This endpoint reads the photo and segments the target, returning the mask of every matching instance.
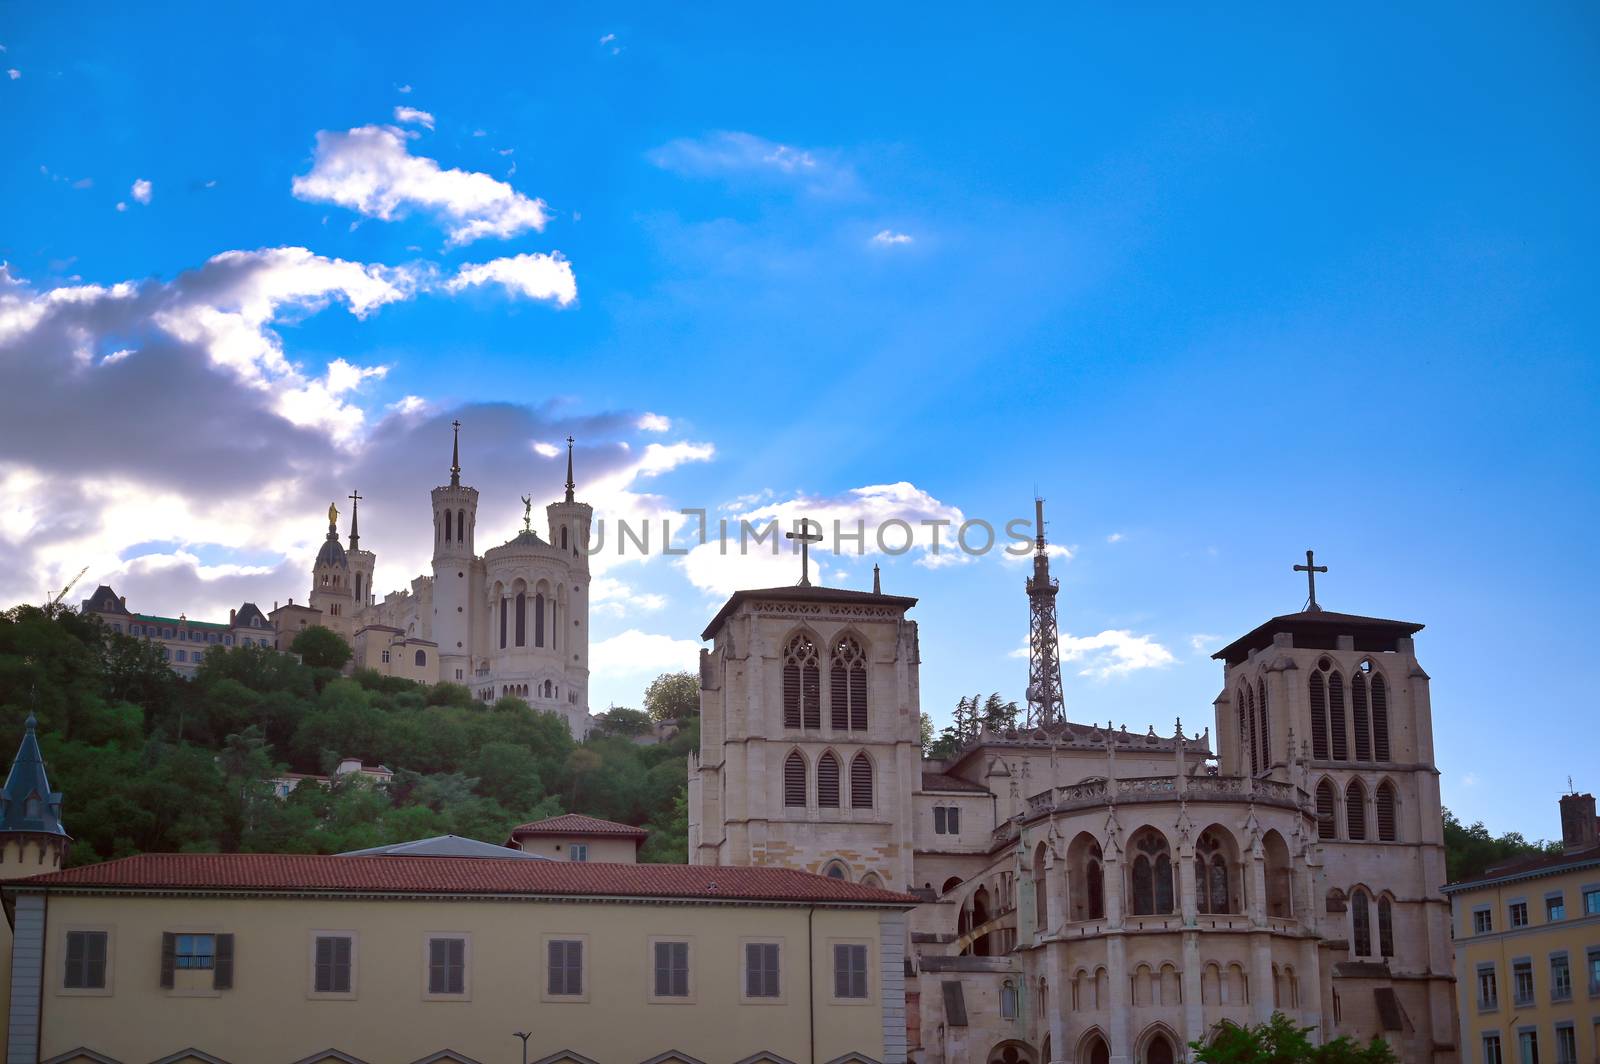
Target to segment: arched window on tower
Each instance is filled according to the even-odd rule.
[[[1329,757],[1326,691],[1326,681],[1323,669],[1327,663],[1325,658],[1310,676],[1309,683],[1313,759],[1325,761]]]
[[[804,807],[807,803],[807,775],[804,757],[799,751],[793,751],[786,760],[784,767],[784,803],[786,807]]]
[[[1375,754],[1376,760],[1385,762],[1391,760],[1388,707],[1385,681],[1381,674],[1374,673],[1371,677],[1371,705]]]
[[[526,593],[520,591],[515,595],[514,608],[514,627],[515,635],[514,642],[517,647],[526,647]]]
[[[449,511],[444,511],[443,516],[444,542],[448,543],[452,542],[452,536],[453,528]]]
[[[1239,731],[1238,739],[1241,752],[1241,772],[1247,762],[1252,776],[1256,770],[1256,753],[1252,728],[1254,714],[1253,701],[1248,684],[1240,686],[1236,695],[1238,727]]]
[[[1384,958],[1394,957],[1393,919],[1392,904],[1390,897],[1384,896],[1379,899],[1377,907],[1378,911],[1378,921],[1379,955]]]
[[[502,595],[499,600],[499,649],[506,649],[507,643],[508,599]]]
[[[1365,811],[1365,792],[1359,780],[1351,780],[1347,786],[1345,798],[1346,836],[1350,841],[1363,841],[1367,838]]]
[[[1344,681],[1340,673],[1333,671],[1328,674],[1329,727],[1331,755],[1334,760],[1348,760],[1349,756],[1346,721]]]
[[[851,806],[855,809],[872,809],[874,804],[874,777],[872,761],[864,751],[856,754],[851,763]]]
[[[1357,888],[1350,898],[1351,919],[1352,955],[1359,957],[1369,957],[1371,953],[1370,903],[1366,892]]]
[[[1355,760],[1360,761],[1372,761],[1372,755],[1367,680],[1362,670],[1370,669],[1370,662],[1363,662],[1361,668],[1353,673],[1351,681],[1351,710],[1355,749]]]
[[[562,526],[560,533],[560,545],[562,550],[568,549],[568,527]]]
[[[1397,800],[1395,789],[1391,781],[1385,780],[1378,787],[1375,800],[1378,840],[1392,842],[1397,840],[1396,808]]]
[[[534,643],[536,647],[545,647],[545,597],[542,593],[536,593],[535,600]]]
[[[1220,841],[1210,832],[1204,832],[1196,845],[1195,866],[1196,879],[1195,894],[1198,912],[1205,914],[1216,914],[1229,913],[1231,909],[1229,895],[1229,874],[1226,856]]]
[[[1164,836],[1154,831],[1147,830],[1138,837],[1133,847],[1135,854],[1132,870],[1133,915],[1163,914],[1172,912],[1173,899],[1172,867],[1169,847]]]
[[[1318,838],[1322,840],[1332,840],[1337,838],[1337,823],[1336,810],[1337,800],[1334,786],[1331,780],[1324,778],[1317,787],[1316,792],[1317,826]]]
[[[1258,722],[1257,737],[1260,753],[1261,771],[1268,771],[1271,766],[1271,751],[1267,693],[1267,689],[1264,678],[1258,678],[1257,687]]]
[[[792,729],[820,729],[820,682],[819,657],[815,643],[809,634],[803,632],[796,635],[789,643],[785,652],[783,675],[783,695],[784,727]]]
[[[464,532],[465,514],[464,510],[458,510],[456,516],[456,538],[459,543],[465,544],[466,540]]]
[[[840,804],[840,768],[838,760],[830,750],[822,754],[817,765],[817,791],[819,808],[838,808]]]
[[[866,661],[860,645],[853,637],[844,636],[835,643],[831,656],[830,677],[831,724],[834,730],[865,730],[867,726],[867,702]]]
[[[426,666],[426,655],[425,651],[418,649],[415,653],[414,659],[416,667],[422,667]]]

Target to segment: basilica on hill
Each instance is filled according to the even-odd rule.
[[[1027,722],[1017,729],[977,729],[947,762],[920,757],[919,644],[911,597],[807,586],[735,592],[703,631],[701,748],[689,765],[689,861],[702,865],[786,866],[915,895],[904,938],[881,944],[884,970],[904,973],[903,1013],[885,1022],[885,1059],[938,1064],[1171,1064],[1224,1023],[1260,1023],[1278,1011],[1316,1030],[1316,1039],[1384,1037],[1404,1061],[1457,1061],[1457,1021],[1438,774],[1434,763],[1428,676],[1414,654],[1419,624],[1325,611],[1316,600],[1314,559],[1299,567],[1312,583],[1307,609],[1268,620],[1215,653],[1223,674],[1212,731],[1160,733],[1070,722],[1063,711],[1054,606],[1041,507],[1033,574],[1027,581],[1032,649]]]

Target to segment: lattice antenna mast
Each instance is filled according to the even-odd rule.
[[[1036,549],[1032,576],[1027,579],[1026,588],[1030,609],[1030,668],[1027,692],[1027,726],[1032,727],[1065,721],[1056,615],[1056,601],[1059,585],[1050,575],[1043,512],[1043,499],[1036,497]]]

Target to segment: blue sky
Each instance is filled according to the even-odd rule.
[[[1046,495],[1059,575],[1073,719],[1204,726],[1221,676],[1206,652],[1305,597],[1291,566],[1311,546],[1333,569],[1318,588],[1328,608],[1422,621],[1446,804],[1497,829],[1550,836],[1564,779],[1597,788],[1587,600],[1597,511],[1595,188],[1600,21],[1591,6],[1370,8],[1319,19],[1292,12],[934,7],[506,7],[441,20],[383,7],[276,4],[268,14],[164,7],[80,13],[15,3],[0,9],[0,254],[1,598],[34,598],[86,565],[143,609],[201,615],[304,593],[327,498],[363,490],[363,544],[380,552],[380,586],[400,587],[426,563],[426,491],[445,475],[449,419],[461,416],[467,476],[484,490],[483,523],[512,534],[525,490],[550,498],[561,478],[550,444],[579,436],[580,483],[603,513],[649,515],[687,506],[741,513],[1020,517]],[[941,565],[923,549],[899,558],[825,559],[827,582],[862,588],[880,561],[886,589],[920,596],[924,706],[941,721],[962,692],[1022,693],[1023,569],[994,557]],[[726,587],[776,572],[660,557],[605,563],[597,585],[595,701],[633,702],[654,668],[686,660]]]

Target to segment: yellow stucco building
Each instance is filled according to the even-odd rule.
[[[1594,796],[1571,793],[1561,798],[1563,854],[1520,859],[1487,869],[1483,876],[1444,887],[1452,907],[1463,1061],[1475,1064],[1591,1064],[1600,1060],[1600,844]]]

